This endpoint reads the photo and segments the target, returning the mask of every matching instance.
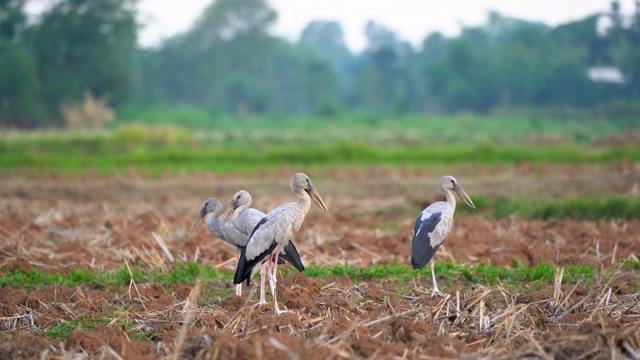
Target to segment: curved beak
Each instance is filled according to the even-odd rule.
[[[230,218],[234,212],[237,208],[238,207],[235,201],[236,200],[232,200],[227,210],[226,211],[224,216],[220,222],[220,226],[224,225]]]
[[[329,211],[328,210],[322,198],[313,185],[309,184],[309,186],[306,190],[307,192],[316,204],[319,207],[325,211]]]
[[[462,200],[470,207],[474,209],[476,208],[476,207],[469,196],[463,188],[458,184],[457,183],[453,190],[457,193],[461,200]]]
[[[189,233],[192,233],[199,226],[203,219],[206,214],[206,208],[204,207],[202,207],[195,217],[193,221],[192,225],[189,231]]]

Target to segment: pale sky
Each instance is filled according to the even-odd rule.
[[[529,20],[541,21],[552,26],[573,20],[580,19],[597,12],[607,11],[610,6],[610,0],[451,0],[441,1],[419,0],[270,0],[271,4],[277,10],[279,16],[273,32],[294,41],[298,39],[300,33],[311,20],[335,20],[341,23],[344,30],[347,44],[352,50],[359,51],[365,46],[364,26],[368,20],[373,20],[385,26],[413,44],[417,47],[427,34],[436,31],[441,31],[446,35],[453,36],[459,33],[460,25],[473,26],[485,23],[489,10],[495,10],[504,15]],[[140,19],[146,25],[139,34],[139,40],[142,46],[152,46],[177,33],[187,31],[203,10],[213,0],[140,0],[138,7]],[[624,14],[632,14],[635,8],[635,0],[619,0]],[[29,12],[38,12],[38,7],[49,2],[46,0],[36,0],[27,3]]]

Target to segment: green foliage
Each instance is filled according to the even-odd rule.
[[[623,269],[628,270],[636,270],[636,271],[640,270],[640,261],[631,261],[627,260],[629,261],[625,261],[623,265]]]
[[[133,81],[130,64],[135,46],[137,29],[131,0],[109,0],[97,2],[82,0],[65,0],[56,3],[42,15],[42,19],[34,34],[34,45],[41,79],[48,84],[43,89],[43,100],[53,114],[57,114],[60,105],[81,101],[84,91],[89,91],[96,97],[108,96],[111,103],[116,104],[122,103],[131,93]]]
[[[502,199],[490,200],[480,197],[473,198],[479,209],[489,209],[489,215],[499,219],[515,215],[527,219],[539,219],[543,220],[571,218],[577,220],[587,219],[591,220],[606,219],[635,219],[640,217],[640,200],[636,197],[624,197],[612,195],[608,196],[591,196],[579,198],[565,199]],[[461,213],[470,213],[467,209],[461,208]]]
[[[0,57],[0,126],[11,126],[27,128],[34,127],[42,123],[46,123],[46,118],[39,102],[40,80],[37,73],[36,62],[23,39],[28,37],[27,18],[24,8],[25,0],[5,0],[0,3],[0,49],[2,53]]]
[[[472,112],[486,114],[499,109],[530,108],[540,115],[551,109],[576,120],[590,119],[635,122],[640,89],[640,16],[623,22],[621,9],[613,7],[608,14],[613,24],[603,33],[599,27],[600,13],[554,27],[535,22],[510,18],[492,11],[484,25],[463,28],[459,36],[448,38],[439,33],[427,34],[421,49],[415,49],[393,31],[371,21],[366,26],[367,45],[361,53],[355,55],[346,47],[342,25],[332,21],[314,21],[305,28],[297,44],[269,33],[278,15],[266,0],[220,0],[212,2],[189,30],[149,49],[136,49],[137,25],[134,0],[54,0],[35,23],[28,23],[23,0],[0,1],[0,47],[6,55],[0,58],[0,127],[39,127],[61,125],[60,107],[80,104],[85,90],[95,98],[104,99],[127,120],[201,128],[248,128],[259,123],[254,117],[317,116],[313,121],[332,119],[346,113],[363,118],[356,122],[363,127],[390,126],[407,116],[438,112],[459,113]],[[586,70],[594,66],[617,67],[624,76],[624,85],[592,81]],[[519,127],[530,120],[519,118],[508,126]]]
[[[243,121],[219,119],[215,131],[191,131],[174,125],[146,126],[138,124],[122,124],[112,131],[92,132],[62,132],[6,133],[0,136],[0,171],[23,171],[45,175],[54,172],[80,174],[90,170],[105,174],[116,172],[122,173],[132,169],[149,174],[209,171],[218,173],[239,172],[252,172],[290,165],[311,166],[367,166],[375,164],[394,166],[446,166],[451,164],[470,163],[490,164],[526,161],[536,164],[547,163],[590,163],[624,161],[637,162],[640,158],[640,153],[633,148],[622,146],[593,146],[584,141],[627,128],[627,124],[604,123],[600,122],[561,123],[539,118],[535,125],[544,128],[545,133],[532,132],[532,124],[523,123],[507,131],[504,127],[513,118],[507,117],[478,117],[468,115],[452,117],[436,117],[395,119],[389,126],[372,128],[366,125],[367,119],[358,117],[340,118],[323,121],[311,118],[293,119],[249,118]],[[497,201],[491,206],[498,209],[497,216],[501,217],[510,212],[509,204]],[[554,139],[554,144],[542,147],[529,137],[537,135]]]
[[[133,9],[134,0],[108,0],[96,2],[85,0],[65,0],[53,2],[44,12],[37,23],[28,26],[24,9],[25,1],[9,0],[0,2],[0,46],[3,50],[3,55],[0,59],[0,125],[10,127],[33,127],[50,125],[49,118],[57,125],[62,125],[60,113],[61,106],[80,103],[86,90],[96,97],[106,96],[111,104],[122,104],[133,92],[133,76],[131,64],[136,43],[137,26]]]

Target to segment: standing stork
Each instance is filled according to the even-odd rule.
[[[300,228],[309,209],[312,199],[322,210],[327,211],[327,207],[307,175],[300,173],[295,173],[291,179],[290,184],[292,190],[298,198],[298,202],[292,202],[281,205],[270,212],[257,224],[252,233],[246,248],[242,251],[234,277],[234,283],[238,284],[251,277],[253,267],[267,260],[269,276],[269,283],[274,301],[275,311],[278,315],[284,312],[279,309],[277,301],[276,288],[277,279],[276,274],[278,258],[280,253],[290,241],[292,234]],[[264,303],[265,299],[261,298],[260,304]]]
[[[206,200],[194,220],[189,232],[191,233],[202,223],[203,219],[209,232],[218,238],[234,246],[236,262],[237,263],[241,253],[248,243],[251,232],[255,225],[266,215],[258,210],[249,208],[252,199],[249,193],[245,191],[239,191],[234,197],[232,202],[237,200],[240,205],[237,210],[230,215],[243,222],[244,226],[236,223],[236,221],[228,222],[223,222],[225,215],[215,216],[220,212],[222,205],[220,201],[216,198],[210,198]],[[287,255],[283,256],[283,259],[288,261],[296,267],[299,271],[303,271],[304,267],[301,262],[296,249],[292,245],[285,248]],[[242,284],[236,284],[236,295],[241,296],[242,292]],[[246,215],[238,217],[239,216],[246,212]]]
[[[251,234],[256,226],[266,215],[261,211],[250,207],[252,200],[251,194],[244,190],[240,190],[235,194],[220,222],[224,228],[230,223],[236,231],[231,233],[236,243],[236,263],[238,262],[241,252],[247,246]],[[283,264],[285,260],[293,265],[300,272],[304,271],[304,266],[296,249],[292,242],[288,242],[284,249],[280,252],[279,263]],[[265,263],[262,263],[261,270],[261,302],[266,303],[264,300],[265,294],[265,273],[266,275]],[[242,292],[237,290],[236,293],[239,297]],[[252,274],[257,271],[257,267],[252,270]],[[241,289],[241,284],[237,284],[236,287]],[[246,283],[249,284],[250,276]]]
[[[439,201],[432,204],[422,211],[418,217],[415,223],[412,241],[411,263],[414,269],[422,269],[429,262],[431,270],[433,282],[433,288],[432,297],[436,295],[442,295],[438,289],[434,271],[434,262],[433,258],[435,254],[444,241],[451,230],[456,204],[456,200],[454,192],[469,206],[475,209],[476,207],[464,189],[458,183],[454,177],[446,175],[442,177],[439,182],[439,187],[444,193],[446,198],[446,202]]]

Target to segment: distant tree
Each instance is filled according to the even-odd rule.
[[[311,50],[272,36],[268,30],[278,16],[266,0],[216,0],[208,7],[190,30],[165,42],[157,49],[143,52],[140,65],[137,69],[140,89],[150,88],[156,89],[143,95],[146,101],[205,107],[213,113],[242,114],[310,114],[323,102],[330,103],[339,96],[336,74],[328,63]]]
[[[274,24],[277,18],[277,13],[269,5],[267,1],[263,0],[215,0],[206,8],[189,33],[192,39],[191,40],[199,39],[202,46],[206,46],[221,40],[230,40],[239,35],[252,33],[263,34]]]
[[[309,49],[313,52],[320,58],[328,62],[332,67],[339,81],[340,97],[345,97],[353,84],[353,57],[345,42],[343,29],[340,24],[334,21],[311,21],[302,32],[300,38],[300,45]]]
[[[601,35],[598,31],[598,23],[602,14],[595,14],[584,19],[570,22],[560,25],[554,29],[550,35],[554,42],[562,46],[581,47],[588,49],[588,56],[587,61],[590,66],[599,66],[611,64],[612,61],[609,50],[609,42],[607,38]]]
[[[134,9],[135,0],[60,0],[44,13],[34,33],[34,53],[37,59],[39,76],[43,85],[42,90],[43,100],[49,112],[61,122],[59,115],[60,106],[69,103],[81,102],[85,91],[89,91],[93,96],[100,97],[106,96],[111,104],[116,106],[125,102],[132,93],[132,76],[131,65],[136,44],[136,34],[137,28]]]
[[[25,0],[0,0],[0,126],[21,127],[36,127],[46,120],[39,98],[40,84],[37,73],[35,60],[29,50],[28,41],[29,36],[24,9]]]
[[[367,38],[367,47],[357,60],[359,64],[356,68],[356,78],[352,96],[355,105],[362,109],[378,115],[385,115],[393,113],[403,113],[419,106],[416,99],[422,94],[415,82],[415,67],[412,59],[415,53],[411,45],[407,42],[402,40],[392,31],[370,20],[365,27],[365,34]]]
[[[338,82],[335,72],[330,63],[322,59],[310,59],[305,61],[305,80],[303,84],[303,90],[306,97],[305,102],[309,108],[304,111],[310,113],[324,115],[331,115],[338,110],[336,105],[339,103]]]
[[[421,57],[425,60],[430,62],[442,60],[445,56],[446,48],[448,40],[441,32],[435,32],[430,34],[423,40],[422,45]]]
[[[550,46],[549,29],[542,27],[528,27],[516,30],[502,46],[498,51],[497,58],[498,76],[501,89],[499,104],[507,106],[512,105],[532,105],[546,80],[545,75],[546,64],[549,60]]]

